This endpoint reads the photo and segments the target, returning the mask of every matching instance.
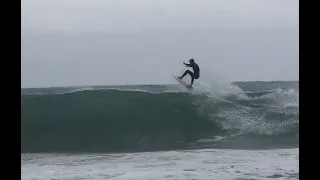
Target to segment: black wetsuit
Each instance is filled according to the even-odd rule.
[[[191,64],[184,64],[188,67],[192,67],[194,72],[189,71],[191,70],[186,70],[184,74],[183,74],[181,78],[182,78],[187,74],[189,74],[191,77],[191,86],[193,83],[194,79],[198,79],[200,76],[200,70],[199,66],[195,63]]]

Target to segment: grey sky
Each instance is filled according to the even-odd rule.
[[[55,86],[88,85],[133,84],[161,84],[172,83],[171,71],[177,74],[184,69],[181,63],[192,57],[198,62],[202,72],[206,76],[218,74],[232,81],[267,80],[298,80],[299,73],[298,66],[299,59],[298,16],[298,0],[134,0],[22,0],[22,87]]]

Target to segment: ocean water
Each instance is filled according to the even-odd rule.
[[[178,85],[142,85],[69,87],[51,88],[34,88],[21,90],[21,179],[156,179],[292,179],[299,179],[299,82],[237,82],[231,84],[214,86],[199,82],[192,91]]]

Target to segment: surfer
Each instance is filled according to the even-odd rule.
[[[181,79],[187,74],[189,74],[191,77],[191,84],[188,86],[191,88],[193,84],[194,80],[194,79],[198,79],[200,76],[200,70],[199,66],[195,63],[194,59],[190,59],[189,62],[191,64],[186,64],[184,61],[183,64],[187,67],[192,67],[194,72],[189,71],[191,70],[186,70],[182,76],[181,76],[177,78]]]

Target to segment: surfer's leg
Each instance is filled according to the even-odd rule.
[[[192,75],[191,77],[191,86],[192,86],[194,81],[194,77]]]
[[[193,77],[193,73],[189,70],[186,70],[182,76],[178,78],[182,79],[185,75],[189,74],[192,78]]]

